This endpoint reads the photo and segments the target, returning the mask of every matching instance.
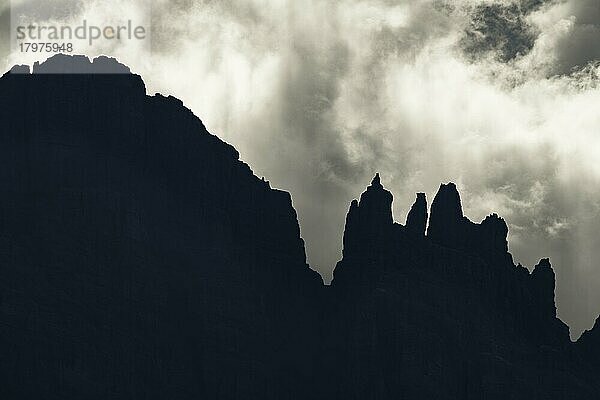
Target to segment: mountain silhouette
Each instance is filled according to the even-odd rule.
[[[343,257],[336,267],[330,295],[332,306],[329,328],[336,344],[332,346],[337,373],[333,393],[344,399],[598,399],[600,370],[594,363],[600,360],[595,351],[599,348],[598,327],[585,335],[581,343],[574,344],[570,341],[568,327],[557,318],[554,298],[555,276],[548,259],[542,259],[530,274],[526,268],[514,264],[508,251],[506,223],[496,215],[489,216],[479,224],[471,222],[463,214],[460,197],[455,184],[441,185],[431,207],[431,217],[427,220],[425,195],[419,194],[408,216],[406,226],[394,223],[385,211],[391,211],[391,193],[383,188],[378,175],[360,201],[352,203],[346,222]],[[427,236],[422,235],[427,224]]]
[[[235,149],[209,133],[199,119],[177,99],[160,95],[148,96],[142,79],[116,60],[58,55],[32,68],[18,65],[0,79],[0,164],[0,398],[15,399],[590,399],[600,398],[600,321],[576,343],[570,341],[568,327],[557,318],[554,299],[555,277],[549,259],[542,259],[532,272],[514,262],[508,250],[506,222],[495,214],[476,224],[464,216],[455,184],[442,185],[429,210],[425,194],[418,194],[404,225],[392,221],[392,197],[377,174],[365,192],[349,206],[345,227],[343,257],[336,266],[332,286],[325,286],[318,274],[309,268],[291,196],[254,175]]]

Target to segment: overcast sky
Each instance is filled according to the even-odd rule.
[[[426,192],[430,203],[441,182],[455,181],[460,188],[466,215],[477,222],[493,211],[503,215],[510,226],[510,249],[516,261],[532,267],[541,257],[550,257],[557,273],[557,299],[560,317],[571,326],[574,336],[591,327],[600,310],[600,81],[600,4],[599,0],[175,0],[155,0],[151,10],[147,0],[109,1],[39,0],[74,12],[56,16],[76,23],[85,18],[106,22],[121,17],[143,22],[151,15],[152,46],[101,43],[85,51],[91,56],[101,52],[115,56],[145,78],[149,93],[159,92],[178,96],[202,119],[210,131],[236,147],[258,176],[264,176],[276,187],[290,191],[297,210],[310,264],[328,280],[340,256],[344,218],[351,200],[359,196],[377,171],[386,187],[394,193],[394,217],[402,224],[418,190]],[[2,67],[31,59],[9,51],[6,39],[0,46]],[[10,19],[6,0],[0,0],[0,26],[5,39]]]

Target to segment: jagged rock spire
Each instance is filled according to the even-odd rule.
[[[388,225],[393,223],[391,207],[393,199],[393,195],[382,186],[379,173],[377,173],[371,183],[371,184],[361,196],[359,206],[365,217],[370,219],[375,224]]]
[[[440,186],[439,190],[434,199],[431,208],[431,213],[429,221],[428,236],[434,241],[442,243],[456,234],[457,228],[464,219],[460,196],[454,183],[448,183]]]
[[[411,208],[407,216],[406,225],[407,230],[412,234],[419,236],[424,236],[427,224],[428,216],[427,206],[427,202],[425,193],[417,193],[416,201]]]
[[[485,250],[489,252],[493,255],[496,255],[508,252],[508,243],[507,239],[508,233],[508,226],[503,218],[494,213],[484,219],[480,225],[481,227],[481,236],[486,239],[486,243],[483,243]]]
[[[508,226],[504,220],[495,214],[489,216],[479,224],[474,223],[464,216],[461,203],[461,199],[455,183],[442,184],[432,204],[427,235],[435,243],[458,250],[471,251],[481,256],[492,263],[505,264],[513,264],[509,254],[507,238],[508,232]]]
[[[457,220],[463,217],[463,214],[460,195],[455,184],[451,182],[447,184],[441,184],[432,204],[432,218],[436,217],[437,218],[443,217],[445,218]]]
[[[371,183],[371,184],[361,196],[360,201],[354,200],[351,205],[346,220],[346,224],[344,236],[344,254],[347,254],[348,250],[356,247],[360,245],[367,245],[376,238],[393,225],[393,220],[391,207],[393,199],[393,195],[382,186],[380,176],[377,172]]]
[[[540,303],[540,310],[544,315],[554,317],[556,316],[555,295],[555,273],[548,258],[544,258],[538,263],[531,274],[532,281],[536,300]]]
[[[383,186],[382,186],[379,173],[376,173],[376,174],[371,183],[371,186],[378,188],[383,188]]]

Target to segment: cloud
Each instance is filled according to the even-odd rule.
[[[589,63],[600,59],[600,4],[595,0],[570,0],[572,1],[552,2],[548,6],[531,15],[531,22],[539,27],[542,33],[538,44],[540,53],[549,58],[548,69],[548,74],[568,75],[574,70],[585,68]]]
[[[9,0],[0,0],[0,67],[6,70],[6,63],[8,55],[10,51],[10,43],[9,39],[10,35],[10,15]]]
[[[542,257],[551,256],[556,269],[559,315],[571,325],[575,334],[591,326],[600,309],[600,268],[594,260],[600,259],[600,240],[594,232],[600,221],[599,112],[600,97],[597,31],[600,17],[596,0],[543,1],[539,0],[337,0],[263,0],[177,1],[155,0],[152,16],[152,49],[121,46],[90,48],[90,55],[108,51],[144,77],[149,90],[172,94],[184,100],[216,135],[235,145],[257,174],[292,193],[311,265],[327,278],[340,257],[344,217],[351,200],[359,195],[377,171],[395,196],[394,215],[402,223],[417,191],[427,192],[430,202],[441,181],[456,181],[461,189],[466,214],[477,221],[495,210],[507,218],[510,228],[510,246],[516,260],[532,266]],[[81,12],[107,21],[115,16],[99,1],[87,1]],[[148,3],[129,0],[127,11],[133,15],[144,15]],[[12,54],[10,62],[18,62],[19,54]]]
[[[465,31],[465,35],[461,40],[461,44],[466,54],[476,59],[492,52],[500,61],[507,62],[527,53],[533,48],[537,35],[536,29],[525,19],[532,6],[524,8],[518,3],[505,3],[496,2],[476,5],[471,14],[471,19]]]

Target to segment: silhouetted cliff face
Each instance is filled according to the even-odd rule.
[[[508,228],[504,220],[495,214],[490,215],[480,224],[476,224],[467,219],[463,214],[460,196],[454,183],[441,186],[432,204],[428,232],[428,236],[432,242],[443,246],[465,251],[469,253],[474,253],[494,263],[499,262],[512,262],[510,259],[501,259],[508,254],[508,244],[507,240]]]
[[[425,195],[420,194],[408,215],[406,227],[392,222],[386,211],[390,210],[391,198],[377,177],[358,203],[353,201],[348,215],[346,229],[355,239],[362,232],[371,232],[368,239],[344,240],[344,259],[337,264],[331,290],[333,320],[330,325],[334,342],[331,359],[337,360],[338,372],[331,392],[345,399],[508,399],[591,399],[600,396],[599,375],[578,353],[569,338],[568,328],[557,318],[554,299],[555,277],[549,260],[543,259],[531,273],[523,267],[514,265],[508,251],[506,222],[494,214],[477,225],[463,215],[459,194],[454,184],[442,185],[432,204],[427,236],[423,236],[427,220]],[[377,230],[369,225],[371,210],[378,210],[376,215],[384,215]],[[363,204],[366,195],[380,204]],[[589,339],[589,348],[600,348]]]
[[[584,332],[577,344],[578,350],[581,356],[590,363],[598,374],[597,376],[600,375],[600,316],[596,321],[594,326],[591,330]]]
[[[344,234],[344,259],[358,257],[365,260],[364,268],[354,268],[350,266],[341,270],[336,277],[336,281],[349,280],[361,287],[368,287],[372,285],[371,279],[376,275],[371,269],[377,269],[383,261],[382,257],[386,255],[386,251],[393,226],[391,207],[393,197],[391,193],[383,188],[378,174],[365,192],[361,195],[360,202],[355,200],[351,204],[346,220],[346,226]]]
[[[290,196],[254,176],[233,148],[207,132],[201,121],[176,98],[147,95],[142,80],[113,60],[58,56],[43,64],[16,67],[0,79],[0,306],[0,398],[13,399],[409,399],[527,399],[600,399],[600,323],[576,344],[570,342],[567,327],[556,317],[554,271],[546,258],[531,271],[514,264],[508,251],[506,222],[493,214],[477,225],[464,216],[455,184],[442,185],[428,213],[425,194],[418,194],[404,226],[393,221],[391,209],[393,197],[377,175],[358,201],[353,201],[347,216],[343,255],[329,289],[306,264],[304,246]]]
[[[269,184],[254,176],[248,166],[239,161],[236,150],[207,132],[201,121],[173,97],[147,96],[141,77],[129,74],[75,75],[8,74],[0,79],[0,318],[0,399],[305,399],[311,397],[318,333],[317,311],[323,282],[306,264],[304,246],[289,193],[271,189]],[[58,57],[50,63],[71,66],[90,61]],[[113,63],[118,72],[124,72],[116,62],[101,58],[100,64]],[[55,67],[40,65],[40,72],[52,72]]]
[[[421,237],[425,235],[428,219],[427,203],[425,193],[418,193],[416,200],[412,207],[407,216],[406,224],[406,228],[408,232],[413,235]]]

